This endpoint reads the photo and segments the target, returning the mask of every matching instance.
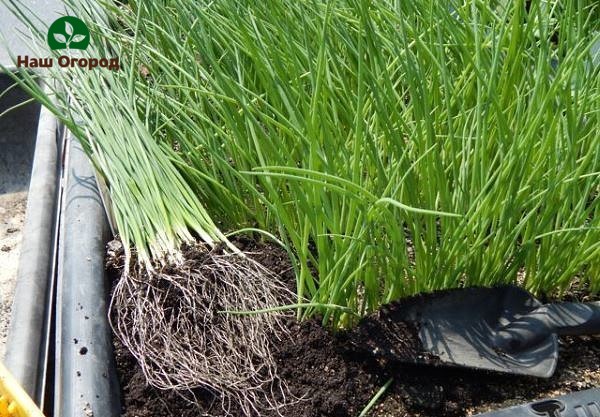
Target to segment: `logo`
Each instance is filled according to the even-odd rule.
[[[58,57],[56,63],[63,68],[80,68],[90,70],[98,67],[113,70],[120,70],[119,57],[108,58],[106,57],[90,57],[72,56],[68,53],[73,50],[85,50],[90,45],[90,32],[86,24],[78,18],[73,16],[63,16],[54,21],[49,28],[47,36],[47,42],[49,47],[52,51],[63,50],[68,50],[65,54]],[[55,57],[33,57],[26,55],[17,55],[17,68],[52,68],[55,64]]]
[[[530,406],[533,411],[537,414],[541,416],[552,417],[561,417],[563,412],[566,406],[560,401],[556,400],[548,400],[536,403],[535,403]]]
[[[73,49],[85,50],[88,46],[90,42],[90,34],[87,25],[81,20],[73,16],[64,16],[54,21],[49,28],[47,39],[50,50]]]

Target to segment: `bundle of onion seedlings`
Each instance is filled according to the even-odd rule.
[[[85,54],[67,51],[74,57],[122,57],[120,71],[52,67],[43,73],[17,72],[12,76],[29,93],[54,112],[80,141],[108,189],[107,197],[125,256],[111,260],[122,272],[113,292],[111,303],[111,321],[116,334],[135,357],[149,383],[161,389],[174,389],[192,402],[199,387],[219,395],[224,411],[234,405],[248,415],[267,409],[279,409],[286,400],[286,392],[279,380],[272,352],[272,341],[285,335],[284,313],[278,312],[250,315],[234,315],[226,312],[263,310],[290,303],[292,293],[274,274],[242,252],[223,235],[177,167],[173,149],[157,140],[154,115],[143,111],[148,105],[149,96],[139,95],[134,72],[122,45],[114,41],[104,14],[94,2],[73,2],[70,6],[73,14],[90,24],[92,43]],[[37,39],[43,43],[46,31],[24,7],[9,6],[28,25]],[[130,58],[135,61],[135,50]]]

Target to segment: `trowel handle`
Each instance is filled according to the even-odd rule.
[[[498,329],[495,338],[496,347],[507,352],[513,352],[520,351],[535,345],[552,334],[567,335],[600,334],[600,302],[580,303],[567,302],[563,303],[549,304],[541,306],[527,314],[521,316],[514,321]]]

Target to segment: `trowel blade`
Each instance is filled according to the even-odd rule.
[[[542,304],[526,291],[514,286],[503,286],[491,288],[469,288],[453,290],[431,296],[418,297],[403,305],[397,317],[403,316],[405,320],[414,322],[417,327],[420,340],[430,363],[433,356],[438,364],[489,370],[497,372],[545,377],[550,377],[554,372],[558,357],[558,343],[556,335],[550,335],[541,343],[527,350],[509,354],[496,349],[494,343],[495,329],[512,321],[520,315],[528,313]]]

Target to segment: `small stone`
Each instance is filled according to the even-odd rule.
[[[3,245],[0,249],[0,250],[4,252],[8,252],[11,251],[11,247],[7,245]]]
[[[7,229],[7,233],[11,234],[14,233],[18,232],[21,229],[17,228],[16,228],[12,227],[14,228],[9,228]]]

